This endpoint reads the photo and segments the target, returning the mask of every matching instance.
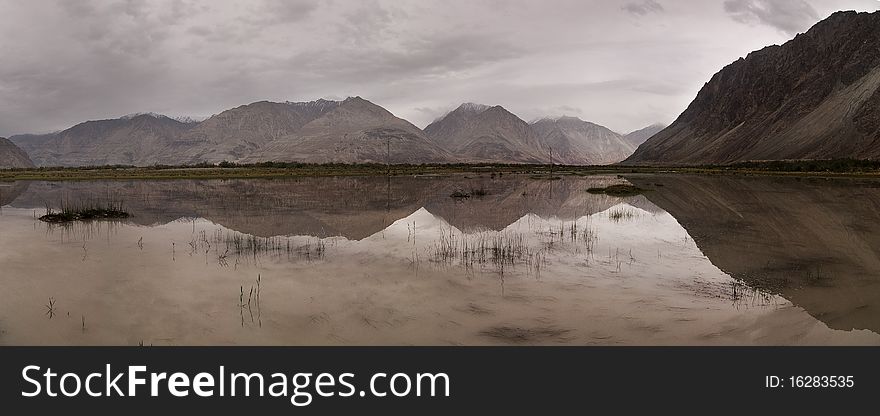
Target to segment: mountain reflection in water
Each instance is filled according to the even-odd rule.
[[[706,256],[723,271],[754,286],[777,292],[832,328],[844,330],[865,328],[880,333],[880,181],[848,179],[784,178],[713,176],[676,176],[628,177],[636,186],[651,187],[663,186],[658,191],[646,194],[651,201],[674,216],[688,232]]]
[[[653,175],[575,177],[551,180],[512,175],[473,175],[444,177],[329,177],[259,180],[24,182],[0,184],[0,269],[6,270],[0,281],[7,294],[0,308],[0,344],[129,344],[143,341],[161,344],[620,344],[878,344],[878,245],[876,213],[880,196],[871,182]],[[48,206],[70,205],[119,200],[132,215],[125,223],[95,223],[49,226],[33,219]],[[79,328],[35,313],[49,296],[91,324]],[[622,198],[586,193],[586,189],[627,181],[647,190],[644,195]],[[469,198],[451,198],[456,191],[471,194]]]
[[[470,177],[443,179],[428,177],[324,177],[277,180],[207,180],[34,183],[27,187],[17,186],[20,193],[10,206],[33,209],[45,209],[46,205],[59,206],[63,200],[68,205],[110,200],[123,201],[135,224],[148,226],[164,224],[183,218],[203,218],[240,232],[265,237],[282,235],[340,236],[357,241],[374,234],[423,207],[463,231],[480,229],[501,230],[527,214],[570,220],[603,211],[620,202],[617,198],[586,194],[583,186],[603,186],[614,181],[610,178],[560,181],[538,180],[508,175],[508,178]],[[449,197],[456,190],[478,190],[484,190],[487,195],[463,200]],[[659,209],[641,197],[626,200],[633,205],[655,213]]]

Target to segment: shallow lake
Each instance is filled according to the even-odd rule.
[[[880,344],[880,182],[864,180],[671,175],[563,176],[557,180],[513,175],[476,174],[438,177],[350,177],[255,180],[98,181],[84,182],[0,182],[0,345],[277,345],[691,345]],[[37,220],[48,208],[107,202],[120,202],[132,216],[126,220],[53,225]],[[617,197],[587,193],[586,189],[628,182],[646,190],[641,196]]]

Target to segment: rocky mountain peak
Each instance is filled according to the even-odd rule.
[[[467,112],[472,113],[479,113],[484,111],[490,108],[488,105],[469,102],[467,102],[460,105],[455,111]]]
[[[120,117],[120,119],[127,120],[138,118],[156,118],[154,119],[171,118],[160,113],[150,112],[141,112],[139,113],[134,113],[130,114]]]

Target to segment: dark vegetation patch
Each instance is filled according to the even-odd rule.
[[[634,196],[642,194],[645,190],[636,186],[623,184],[619,184],[617,185],[613,185],[603,188],[591,188],[587,189],[587,192],[593,194],[603,194],[616,197],[625,197]]]
[[[572,330],[551,327],[543,327],[527,328],[508,326],[495,326],[481,332],[482,335],[504,342],[511,343],[531,343],[552,341],[557,342],[564,342],[570,340],[567,336]]]
[[[477,315],[489,315],[493,313],[492,311],[481,306],[473,303],[470,303],[466,309],[469,313]]]
[[[848,159],[845,158],[841,159],[817,160],[796,160],[740,162],[731,165],[726,169],[745,170],[753,170],[777,172],[820,172],[843,173],[863,173],[880,171],[880,160],[868,160]]]
[[[487,195],[489,193],[482,187],[478,189],[472,189],[469,191],[467,191],[460,189],[455,190],[450,196],[451,198],[458,199],[467,199],[472,197],[481,198]]]
[[[51,208],[47,207],[46,214],[38,218],[42,221],[50,223],[66,223],[78,221],[111,220],[126,219],[131,215],[124,210],[121,203],[109,203],[105,204],[86,204],[74,206],[70,205],[62,205],[61,209],[57,211]]]
[[[157,165],[146,167],[119,165],[73,167],[51,167],[0,169],[0,180],[71,180],[94,179],[165,179],[198,178],[255,178],[317,176],[435,175],[464,173],[527,174],[535,179],[556,180],[567,175],[585,176],[605,174],[638,173],[742,174],[767,174],[812,176],[833,175],[880,175],[880,160],[833,159],[829,160],[745,162],[727,165],[649,166],[627,166],[613,165],[591,166],[532,165],[526,164],[394,164],[390,165],[374,163],[358,164],[331,163],[319,164],[292,162],[269,162],[246,164],[228,162],[185,165]]]

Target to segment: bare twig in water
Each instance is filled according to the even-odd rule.
[[[262,281],[261,274],[258,274],[258,277],[256,281],[256,286],[252,286],[250,287],[247,301],[245,303],[243,286],[240,286],[239,305],[241,324],[243,328],[245,322],[244,315],[244,310],[247,309],[249,315],[252,323],[257,323],[260,327],[262,326],[261,313],[261,301],[260,303]],[[255,318],[253,307],[256,307],[257,313]]]
[[[51,319],[55,316],[56,312],[55,302],[56,302],[54,297],[49,297],[48,299],[48,303],[45,305],[47,309],[46,314]]]
[[[218,257],[218,261],[221,267],[228,267],[228,263],[227,259],[229,251],[227,247],[225,252]]]

